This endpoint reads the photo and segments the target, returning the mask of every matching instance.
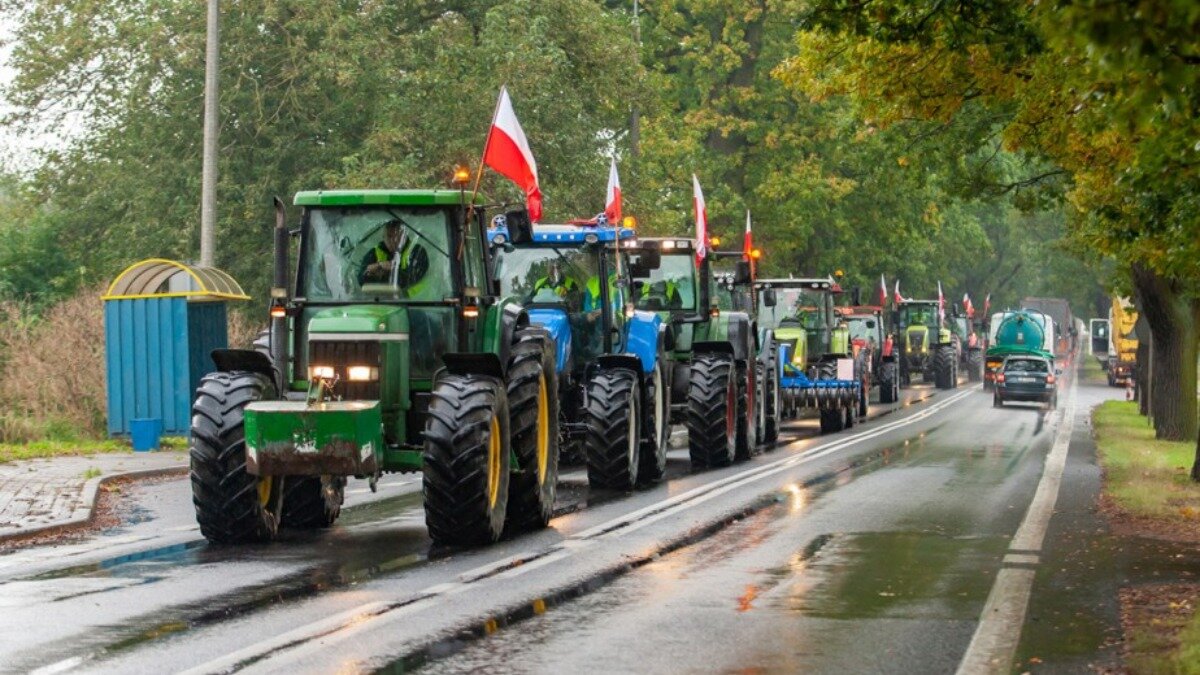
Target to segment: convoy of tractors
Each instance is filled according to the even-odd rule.
[[[202,535],[216,543],[270,541],[281,528],[326,528],[338,517],[348,478],[366,479],[372,488],[384,472],[421,472],[427,530],[437,544],[478,545],[547,525],[553,513],[560,463],[582,464],[592,488],[625,491],[657,482],[666,471],[672,424],[683,424],[692,469],[727,466],[770,448],[789,419],[816,417],[823,434],[850,428],[866,418],[874,388],[881,403],[894,403],[917,378],[942,390],[958,387],[961,378],[990,381],[1005,356],[1018,353],[1056,354],[1057,324],[1048,314],[1027,309],[980,315],[945,300],[886,299],[868,306],[842,284],[842,275],[760,278],[755,274],[756,251],[726,251],[688,237],[640,237],[632,221],[608,223],[603,216],[559,225],[532,224],[525,210],[496,211],[462,190],[325,190],[296,194],[300,226],[289,230],[284,204],[277,201],[270,331],[251,349],[218,350],[212,355],[217,369],[200,383],[194,402],[191,483]]]

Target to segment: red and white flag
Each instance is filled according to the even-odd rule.
[[[707,211],[702,191],[697,177],[693,174],[695,216],[696,242],[696,259],[697,265],[705,259],[707,253],[708,237]]]
[[[964,292],[963,301],[964,312],[965,311],[968,318],[973,318],[974,314],[974,309],[973,304],[969,297],[969,294],[965,293]]]
[[[885,277],[881,273],[880,300],[879,302],[881,307],[886,305],[887,299],[887,294]]]
[[[990,294],[989,292],[985,298],[984,305],[983,313],[984,311],[984,320],[986,321],[988,317],[988,312],[990,308]]]
[[[619,227],[622,216],[622,198],[616,162],[614,157],[611,164],[606,195],[605,215],[609,225]]]
[[[904,301],[904,299],[899,290],[900,284],[899,280],[897,279],[894,286],[894,295],[893,297],[894,305],[898,305]]]
[[[938,281],[938,313],[939,325],[944,324],[945,318],[945,302],[942,287],[940,281]]]
[[[744,260],[753,262],[752,253],[753,250],[752,239],[751,214],[747,209],[746,219],[746,223],[743,246],[743,256]]]
[[[525,135],[516,116],[506,88],[502,87],[494,119],[485,145],[484,164],[511,180],[526,193],[527,208],[532,222],[540,221],[542,213],[542,195],[539,188],[536,162],[531,151]]]

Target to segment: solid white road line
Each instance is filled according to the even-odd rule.
[[[986,673],[1009,673],[1018,646],[1036,571],[1033,567],[1037,562],[1059,492],[1074,424],[1076,380],[1072,377],[1072,383],[1063,417],[1034,497],[1023,520],[1009,546],[1011,553],[1005,556],[1004,564],[1023,564],[1027,567],[1002,567],[987,599],[976,630],[957,670],[958,675],[974,675]]]
[[[511,579],[543,566],[569,558],[587,549],[599,538],[616,538],[734,489],[820,458],[860,442],[925,419],[971,394],[977,386],[938,401],[910,416],[844,438],[834,439],[800,454],[784,457],[701,486],[569,536],[565,540],[539,552],[524,552],[491,562],[458,575],[458,580],[429,587],[411,595],[408,601],[393,603],[372,602],[250,645],[222,657],[183,671],[188,674],[231,672],[243,665],[286,650],[294,657],[308,649],[327,649],[330,644],[349,638],[367,629],[378,619],[392,619],[433,606],[438,598],[457,594],[473,588],[473,583],[490,579]]]

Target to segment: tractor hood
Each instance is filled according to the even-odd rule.
[[[556,367],[559,372],[564,372],[566,367],[570,360],[572,344],[572,332],[566,312],[560,309],[546,308],[535,308],[527,310],[531,322],[544,328],[549,332],[556,342]]]
[[[398,339],[403,339],[399,334],[407,333],[409,326],[407,310],[402,307],[378,305],[354,305],[342,307],[320,309],[313,314],[308,325],[310,340],[314,334],[345,333],[360,335],[388,335]]]

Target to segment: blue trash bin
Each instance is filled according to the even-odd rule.
[[[162,433],[162,418],[136,418],[130,420],[130,427],[132,444],[134,451],[147,451],[158,450]]]

